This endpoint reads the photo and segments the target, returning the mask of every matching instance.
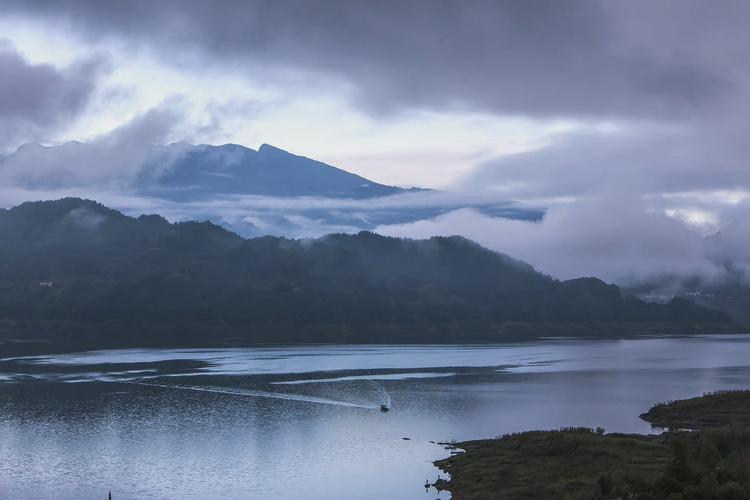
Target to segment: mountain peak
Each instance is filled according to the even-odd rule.
[[[266,143],[262,143],[258,149],[258,153],[277,153],[292,154],[282,149]]]

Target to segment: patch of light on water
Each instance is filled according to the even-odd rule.
[[[382,374],[376,374],[356,376],[345,376],[329,378],[309,379],[278,381],[271,382],[271,384],[288,385],[309,384],[348,381],[365,380],[405,380],[410,379],[433,378],[447,377],[456,376],[455,372],[436,373],[432,372],[412,372],[408,373]]]

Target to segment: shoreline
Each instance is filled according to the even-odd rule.
[[[657,404],[639,416],[654,427],[680,429],[651,435],[637,434],[606,433],[604,429],[570,428],[509,434],[498,438],[450,443],[465,452],[433,462],[439,470],[450,475],[450,480],[439,479],[432,485],[440,491],[449,490],[454,500],[481,499],[521,499],[543,498],[558,499],[675,498],[746,498],[732,495],[750,495],[750,462],[741,458],[750,455],[750,391],[728,391],[708,394],[694,398]]]
[[[264,326],[248,325],[244,327],[208,322],[165,323],[108,321],[79,323],[60,320],[14,320],[0,319],[0,346],[5,357],[56,354],[110,349],[183,348],[217,348],[304,345],[474,345],[529,342],[559,338],[574,340],[614,340],[661,337],[677,338],[695,335],[740,335],[750,333],[750,329],[730,323],[634,322],[573,322],[569,323],[519,322],[454,322],[450,323],[376,324],[365,327],[348,324],[321,324],[307,325],[277,324]]]

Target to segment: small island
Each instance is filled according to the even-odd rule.
[[[733,391],[708,394],[691,399],[658,404],[640,416],[655,427],[669,430],[659,435],[647,435],[607,433],[602,429],[572,428],[549,431],[535,431],[506,435],[501,438],[454,443],[466,452],[435,462],[438,467],[451,475],[451,480],[437,480],[435,488],[451,491],[454,500],[479,499],[649,499],[691,500],[696,499],[750,499],[750,391]]]

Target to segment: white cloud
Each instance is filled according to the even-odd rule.
[[[125,186],[140,171],[154,144],[165,140],[180,121],[180,109],[168,103],[160,107],[150,110],[108,133],[95,138],[87,143],[70,142],[54,148],[49,148],[36,143],[24,145],[0,163],[0,178],[5,184],[30,189],[45,189],[105,186]]]
[[[562,279],[584,276],[594,276],[621,283],[661,274],[699,275],[710,276],[719,272],[719,267],[707,256],[703,238],[680,222],[662,213],[647,210],[637,198],[618,196],[603,196],[590,200],[556,206],[550,209],[542,222],[528,222],[489,217],[471,209],[457,210],[430,220],[424,220],[407,224],[378,227],[377,232],[393,236],[422,238],[434,235],[462,235],[490,248],[528,262],[540,271]]]

